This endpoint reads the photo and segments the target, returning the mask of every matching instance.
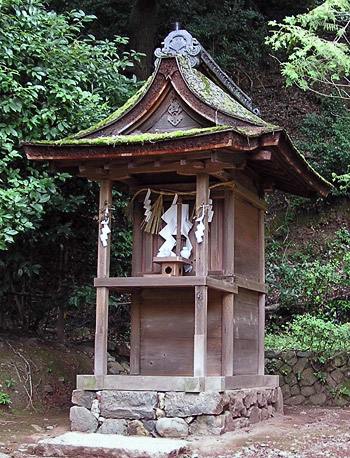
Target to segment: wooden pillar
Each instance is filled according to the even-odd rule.
[[[95,376],[103,376],[107,374],[107,345],[108,323],[108,312],[109,292],[108,288],[102,287],[97,287],[96,308],[96,321],[95,344],[94,372]],[[112,191],[112,182],[109,180],[102,180],[100,184],[99,211],[98,240],[98,251],[97,274],[97,278],[105,278],[109,277],[110,267],[110,233],[108,236],[108,243],[105,248],[100,240],[101,226],[100,222],[104,211],[107,205],[109,208],[109,227],[111,227],[111,217]]]
[[[140,293],[135,291],[132,295],[131,314],[131,322],[130,345],[130,375],[136,375],[140,374],[140,355],[141,345],[141,306]]]
[[[208,288],[205,286],[197,286],[195,289],[195,323],[194,346],[194,376],[206,376],[207,368],[207,318],[208,296]],[[200,243],[196,243],[196,276],[206,276],[208,272],[208,223],[207,212],[203,221],[206,229],[205,229],[203,241]],[[206,173],[197,175],[196,192],[196,208],[200,212],[200,206],[208,204],[209,176]]]
[[[234,352],[233,343],[233,333],[234,303],[235,295],[232,293],[224,293],[222,301],[222,375],[227,376],[233,376],[233,350]]]
[[[258,326],[258,375],[264,375],[265,367],[265,294],[259,294],[259,303]],[[263,283],[265,282],[265,238],[264,215],[264,210],[260,209],[259,212],[259,281]]]
[[[229,376],[233,375],[234,329],[233,323],[234,317],[234,307],[235,295],[231,293],[224,293],[222,301],[222,375]],[[228,191],[225,193],[224,216],[224,252],[223,265],[225,274],[230,275],[234,274],[234,234],[235,212],[235,200],[234,191]]]

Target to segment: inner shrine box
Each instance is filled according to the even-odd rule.
[[[63,140],[26,143],[25,148],[28,159],[49,162],[55,171],[66,171],[100,182],[100,235],[98,241],[97,294],[94,375],[78,375],[76,388],[91,393],[101,391],[101,417],[108,417],[103,399],[108,391],[124,403],[120,394],[126,390],[129,396],[142,392],[200,394],[207,391],[221,393],[244,389],[272,390],[270,415],[277,398],[281,409],[278,377],[264,374],[264,336],[265,308],[264,233],[265,193],[275,189],[300,196],[327,195],[331,186],[315,172],[298,152],[283,129],[262,120],[249,99],[218,66],[198,42],[185,29],[169,33],[162,47],[156,50],[155,72],[129,101],[103,122]],[[110,290],[131,292],[131,338],[130,375],[107,375],[108,298]],[[110,222],[112,207],[112,187],[128,193],[132,199],[133,223],[132,277],[110,277]],[[171,416],[169,406],[164,415]]]

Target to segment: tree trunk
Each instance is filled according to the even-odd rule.
[[[152,72],[152,68],[154,57],[153,53],[158,11],[158,5],[157,0],[135,0],[130,14],[129,23],[130,50],[131,49],[146,55],[140,58],[140,62],[137,62],[133,70],[138,80],[145,80]]]

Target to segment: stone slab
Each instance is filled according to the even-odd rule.
[[[184,453],[188,451],[188,442],[183,440],[162,439],[146,437],[130,437],[118,435],[98,434],[88,434],[73,432],[69,432],[60,436],[39,441],[36,452],[42,456],[69,457],[89,457],[110,458],[114,457],[123,458],[174,458],[179,457]]]
[[[131,391],[103,390],[101,393],[100,407],[101,411],[101,416],[108,418],[133,419],[155,419],[155,410],[158,400],[157,392],[146,391],[148,392]]]

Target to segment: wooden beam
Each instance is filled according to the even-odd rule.
[[[258,327],[258,375],[264,375],[265,361],[265,294],[261,293],[263,294],[259,294],[259,304]],[[265,282],[265,238],[264,215],[264,211],[260,209],[259,212],[259,278],[260,282]]]
[[[223,294],[222,305],[222,375],[229,376],[233,376],[233,333],[234,303],[235,298],[233,293],[229,293],[227,294]]]
[[[256,194],[246,188],[236,181],[235,184],[234,193],[243,198],[251,203],[256,207],[265,210],[269,209],[267,203]]]
[[[208,294],[208,288],[204,286],[195,286],[195,322],[194,345],[194,376],[202,377],[206,376],[207,368],[207,316]]]
[[[133,375],[140,374],[140,365],[141,343],[141,306],[140,293],[135,291],[132,295],[131,308],[131,321],[130,344],[130,374]]]
[[[236,285],[235,284],[228,281],[218,280],[220,279],[210,277],[208,276],[206,280],[206,285],[211,288],[231,293],[235,293],[236,294],[238,293],[238,289]]]
[[[239,287],[239,288],[243,288],[249,290],[264,293],[268,292],[267,291],[267,286],[266,284],[262,282],[258,282],[247,278],[235,275],[235,283],[233,283]]]
[[[271,161],[272,155],[271,151],[265,150],[259,150],[261,151],[252,152],[248,157],[249,160],[258,161]]]
[[[235,168],[241,164],[246,162],[247,157],[247,153],[239,151],[241,152],[236,151],[226,152],[215,151],[211,153],[211,162],[216,163],[225,163],[232,166],[229,168]]]
[[[107,374],[107,345],[108,323],[108,313],[109,291],[106,287],[97,288],[96,305],[96,324],[95,343],[94,374],[97,376],[102,376]],[[104,216],[104,211],[107,206],[109,209],[109,228],[111,223],[112,186],[111,180],[103,180],[100,184],[99,213],[98,238],[98,251],[97,274],[97,278],[108,278],[110,270],[110,236],[109,234],[107,246],[103,246],[100,239],[101,225],[101,220]]]
[[[207,276],[172,276],[174,277],[163,276],[159,274],[152,274],[143,276],[125,277],[96,278],[94,282],[95,287],[104,287],[113,290],[125,290],[123,291],[133,290],[141,288],[157,288],[180,287],[185,287],[207,286],[207,287],[231,293],[237,293],[238,289],[237,285],[228,281]]]

